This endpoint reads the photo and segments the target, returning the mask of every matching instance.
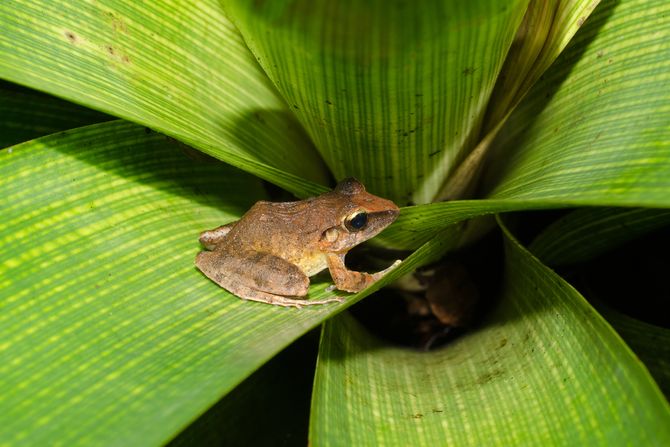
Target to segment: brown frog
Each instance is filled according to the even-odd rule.
[[[338,298],[306,301],[294,297],[304,297],[308,294],[309,277],[328,268],[337,289],[352,292],[360,291],[379,279],[398,264],[399,260],[387,269],[373,274],[348,270],[344,263],[345,256],[350,249],[376,235],[393,222],[399,214],[399,209],[393,202],[368,193],[360,182],[352,177],[340,182],[333,191],[306,200],[291,202],[274,202],[258,201],[240,220],[200,234],[200,241],[208,251],[202,251],[197,255],[195,265],[208,277],[225,289],[244,299],[284,306],[300,306],[342,301]]]

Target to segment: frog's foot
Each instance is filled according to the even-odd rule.
[[[393,264],[387,268],[381,271],[377,272],[373,274],[372,275],[375,281],[379,279],[397,267],[402,261],[398,259]]]
[[[294,305],[299,308],[303,306],[319,305],[324,304],[336,302],[337,303],[345,302],[344,298],[336,297],[332,297],[334,298],[330,298],[318,300],[306,300],[290,299],[284,298],[293,304],[287,304],[290,305]]]
[[[301,308],[305,306],[319,305],[336,302],[344,302],[343,298],[336,297],[318,300],[313,300],[295,299],[256,290],[248,289],[241,298],[247,300],[266,303],[268,304],[285,307],[292,307]]]
[[[300,308],[304,306],[319,305],[334,302],[340,302],[345,301],[341,298],[337,297],[318,300],[314,300],[296,299],[259,290],[239,284],[236,284],[228,290],[244,300],[260,302],[273,305],[285,307],[293,307]]]
[[[327,258],[329,270],[337,289],[355,293],[360,291],[368,287],[400,264],[401,260],[396,260],[391,266],[379,272],[371,274],[371,273],[352,271],[347,269],[344,263],[344,256],[340,254],[330,254]]]

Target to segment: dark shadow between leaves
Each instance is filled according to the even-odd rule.
[[[319,331],[315,330],[300,338],[250,376],[197,419],[167,445],[171,447],[200,445],[215,446],[235,445],[242,446],[304,446],[307,442],[310,402],[319,338]]]
[[[0,80],[0,149],[31,140],[42,136],[61,131],[90,124],[113,120],[112,116],[78,105],[44,93],[6,81]]]

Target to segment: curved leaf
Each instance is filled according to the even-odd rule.
[[[435,231],[444,230],[455,222],[480,215],[507,211],[580,206],[647,207],[670,208],[670,94],[670,47],[666,43],[670,38],[670,30],[663,17],[670,14],[670,3],[660,0],[648,2],[634,0],[607,1],[601,3],[556,62],[550,68],[508,121],[495,145],[501,146],[498,154],[488,166],[491,191],[484,201],[456,201],[404,208],[396,222],[384,235],[392,246],[409,249],[431,238]]]
[[[667,398],[670,398],[670,329],[657,326],[638,320],[597,302],[597,309],[619,334],[645,365]]]
[[[552,64],[600,0],[571,0],[563,1],[531,0],[522,22],[518,29],[488,104],[482,134],[478,142],[443,185],[433,201],[438,201],[471,198],[480,180],[483,165],[489,155],[494,140],[514,109],[547,68]]]
[[[435,259],[444,251],[439,239],[432,240],[373,286],[357,294],[339,293],[346,302],[294,310],[239,300],[204,277],[194,267],[199,232],[239,218],[252,202],[265,195],[259,181],[226,165],[211,160],[145,128],[121,120],[62,132],[0,152],[0,333],[4,334],[0,344],[0,438],[9,442],[42,445],[47,443],[149,445],[165,442],[285,346],[316,325],[421,264]],[[310,298],[333,295],[325,290],[331,279],[319,276],[311,281]]]
[[[589,16],[601,0],[531,0],[528,9],[508,55],[491,99],[487,116],[488,131],[492,129],[513,108],[557,58]]]
[[[435,237],[439,233],[442,238],[449,240],[452,246],[456,246],[463,233],[463,228],[467,224],[463,221],[476,217],[490,215],[503,212],[518,211],[530,209],[540,209],[557,208],[576,205],[566,201],[493,200],[462,200],[458,201],[443,202],[402,208],[398,219],[383,233],[375,239],[379,243],[392,248],[408,250],[418,247]]]
[[[140,3],[130,0],[110,0],[102,2],[72,1],[17,0],[0,4],[0,77],[142,124],[165,133],[227,162],[302,195],[313,193],[315,188],[299,178],[327,184],[328,174],[313,146],[255,61],[232,24],[225,18],[217,1],[174,0]]]
[[[586,208],[571,212],[553,223],[545,229],[535,238],[529,247],[530,251],[547,265],[555,266],[586,261],[646,233],[670,224],[670,210],[610,208]]]
[[[431,199],[454,165],[478,136],[487,102],[508,49],[527,6],[528,0],[507,1],[479,0],[464,2],[442,1],[423,2],[419,8],[404,1],[287,1],[255,2],[243,0],[225,0],[227,11],[266,71],[312,137],[336,177],[357,176],[374,192],[403,204],[411,202],[425,203]]]
[[[318,334],[315,330],[305,335],[278,354],[223,398],[169,443],[167,447],[218,446],[305,446],[307,439],[307,422],[309,418],[309,405],[318,345]]]
[[[492,313],[480,327],[440,350],[422,353],[394,347],[370,334],[347,314],[331,320],[324,325],[313,394],[310,439],[313,445],[559,445],[579,445],[666,444],[670,442],[670,407],[645,369],[612,329],[573,288],[533,257],[506,232],[505,278],[502,297]]]
[[[492,174],[501,178],[492,185],[491,198],[504,199],[511,198],[529,200],[569,200],[592,205],[668,207],[670,171],[670,64],[669,28],[664,17],[670,13],[670,4],[663,0],[645,1],[635,0],[609,1],[602,2],[570,44],[511,117],[495,144],[499,147],[499,156],[490,165]]]

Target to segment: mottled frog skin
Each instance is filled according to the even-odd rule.
[[[375,236],[394,221],[400,212],[393,202],[366,192],[364,186],[355,179],[350,178],[340,182],[333,191],[306,200],[291,202],[273,202],[259,201],[239,220],[201,234],[200,241],[206,249],[197,255],[195,264],[205,275],[225,289],[241,298],[282,306],[302,306],[342,301],[338,298],[305,301],[310,281],[309,277],[328,268],[337,289],[350,292],[360,291],[377,280],[397,265],[398,261],[388,268],[373,274],[348,270],[344,262],[346,253],[355,246]]]

